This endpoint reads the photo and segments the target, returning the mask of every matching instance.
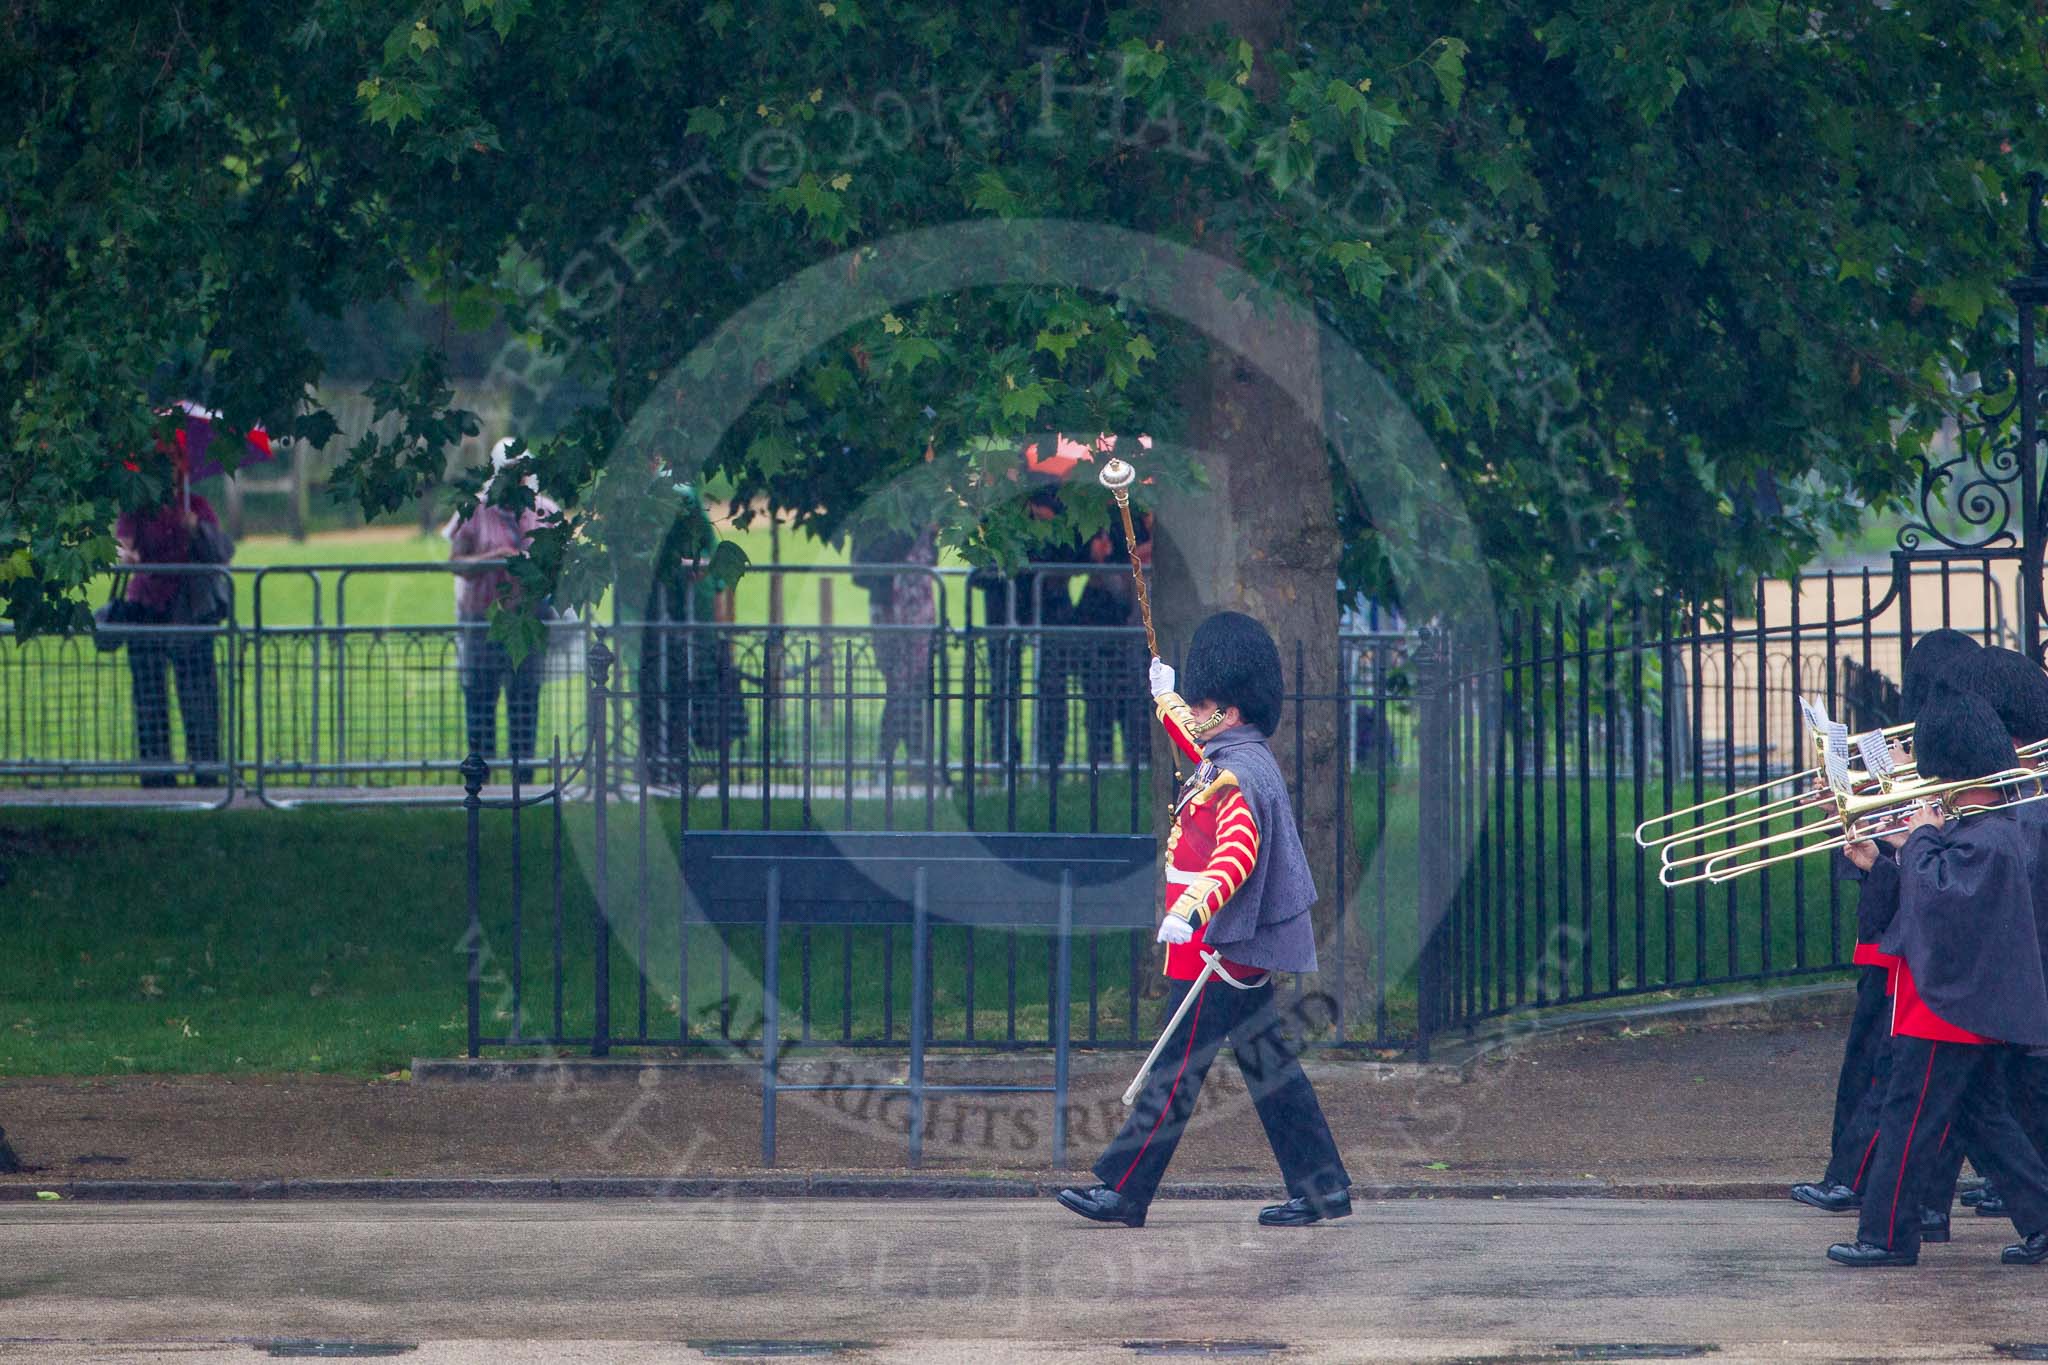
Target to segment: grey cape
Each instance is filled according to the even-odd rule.
[[[1940,1018],[1965,1030],[2008,1043],[2032,1047],[2048,1045],[2048,988],[2029,880],[2034,863],[2027,835],[2011,812],[1988,812],[1935,829],[1917,828],[1900,850],[1899,910],[1880,940],[1883,951],[1905,959],[1919,993]]]
[[[2037,936],[2041,942],[2044,961],[2044,980],[2048,980],[2048,799],[2036,799],[2014,806],[2009,814],[2020,831],[2029,862],[2028,880],[2032,895]]]
[[[1203,939],[1234,962],[1270,970],[1313,973],[1317,967],[1315,938],[1310,908],[1318,896],[1297,829],[1287,785],[1261,731],[1241,724],[1210,739],[1203,745],[1203,758],[1232,773],[1258,828],[1259,848],[1255,864],[1246,880],[1209,922]]]

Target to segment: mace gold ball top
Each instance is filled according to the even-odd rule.
[[[1136,477],[1136,470],[1131,464],[1119,458],[1112,458],[1103,465],[1099,471],[1099,480],[1107,488],[1114,490],[1126,488],[1134,482]]]

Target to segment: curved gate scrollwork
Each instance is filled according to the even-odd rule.
[[[2041,363],[2037,338],[2038,309],[2048,304],[2048,243],[2042,236],[2041,214],[2044,178],[2037,172],[2026,176],[2029,267],[2006,285],[2016,309],[2017,343],[1997,368],[1982,374],[1982,386],[1969,412],[1959,415],[1954,442],[1921,459],[1913,512],[1897,534],[1896,572],[1904,573],[1911,560],[2011,559],[2018,552],[2021,594],[2020,629],[2022,647],[2038,657],[2048,598],[2043,589],[2043,553],[2048,517],[2040,484],[2041,401],[2048,371]]]
[[[2016,421],[2021,389],[2011,364],[1996,375],[1987,375],[1974,411],[1960,421],[1953,452],[1921,457],[1914,517],[1901,527],[1896,540],[1901,549],[1918,552],[1942,547],[1960,554],[2019,546],[2022,528],[2020,433]]]

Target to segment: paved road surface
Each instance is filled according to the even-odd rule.
[[[1351,1220],[1301,1232],[1257,1229],[1252,1204],[1162,1203],[1144,1231],[1097,1228],[1040,1201],[303,1204],[0,1205],[0,1361],[268,1359],[279,1340],[407,1346],[409,1361],[792,1359],[805,1343],[851,1343],[806,1359],[903,1361],[1220,1359],[1533,1361],[1620,1358],[1615,1343],[1712,1348],[1712,1359],[2000,1359],[1992,1344],[2048,1341],[2048,1272],[1997,1265],[2009,1225],[1959,1216],[1955,1244],[1930,1249],[1918,1270],[1856,1273],[1830,1267],[1820,1253],[1852,1226],[1784,1203],[1409,1202],[1364,1206]],[[1573,1356],[1551,1349],[1558,1342],[1602,1347]]]

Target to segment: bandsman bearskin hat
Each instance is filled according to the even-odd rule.
[[[1932,686],[1916,718],[1914,750],[1916,764],[1922,777],[1947,782],[1983,777],[2014,767],[2013,745],[1992,708],[1980,698],[1942,679]]]
[[[1271,634],[1257,621],[1241,612],[1223,611],[1208,617],[1194,632],[1183,667],[1180,691],[1189,702],[1212,702],[1220,708],[1236,706],[1245,721],[1269,737],[1276,733],[1283,707],[1281,659]]]
[[[2032,744],[2048,737],[2048,675],[2023,653],[2000,647],[1991,647],[1950,667],[1947,680],[1989,704],[2009,736],[2016,744]]]
[[[1902,697],[1906,719],[1913,719],[1933,684],[1958,664],[1982,652],[1982,646],[1977,640],[1959,631],[1943,628],[1925,634],[1914,644],[1903,664]]]

